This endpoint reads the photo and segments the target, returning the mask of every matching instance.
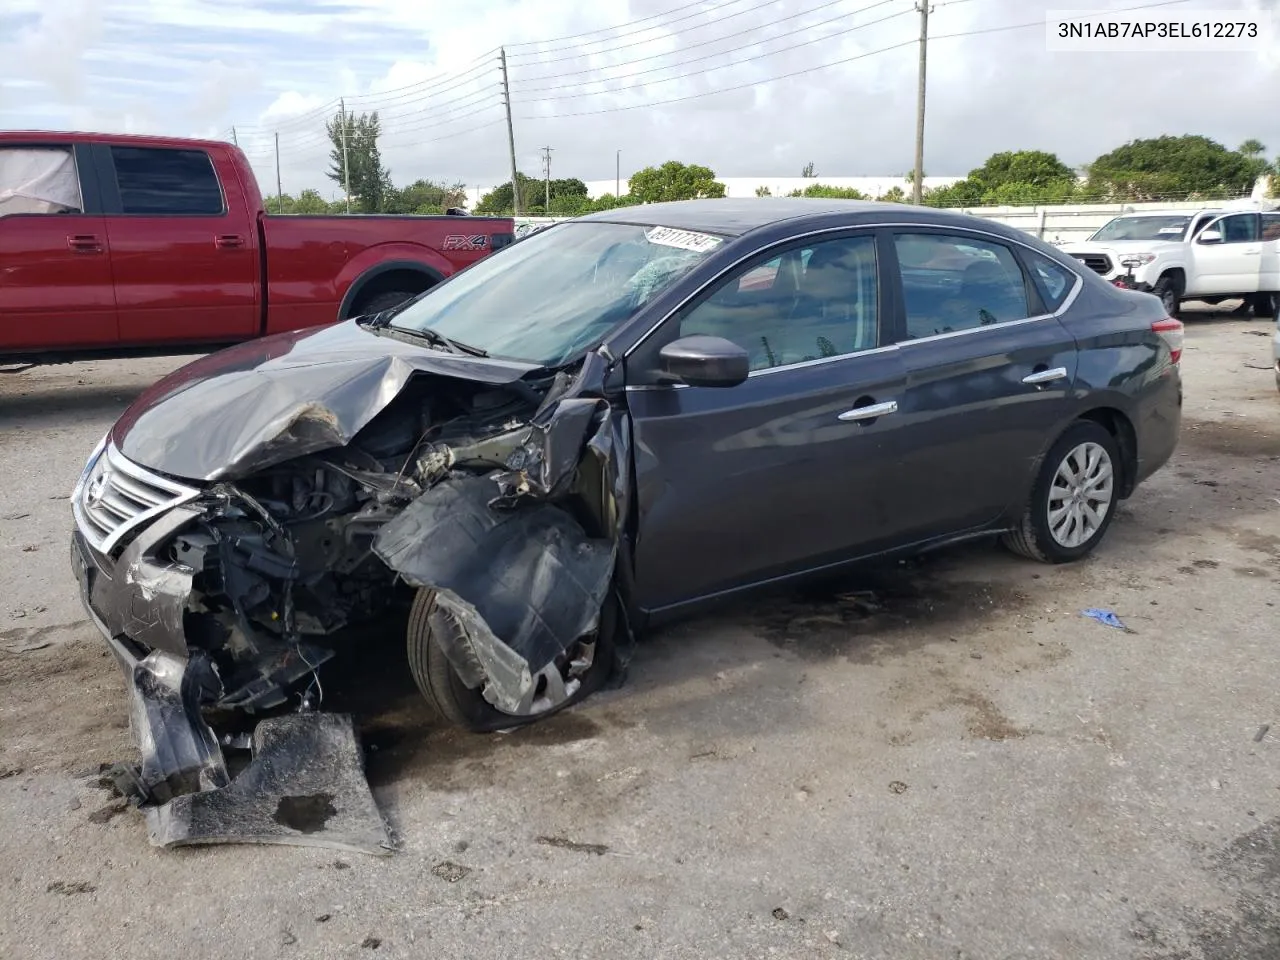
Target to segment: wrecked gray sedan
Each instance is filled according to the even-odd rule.
[[[350,721],[321,712],[321,674],[340,630],[408,605],[407,666],[425,698],[448,720],[475,731],[511,728],[584,698],[624,665],[635,629],[712,598],[876,555],[999,533],[1019,553],[1058,563],[1086,555],[1102,538],[1120,501],[1170,457],[1179,431],[1181,326],[1152,297],[1114,288],[1048,245],[988,221],[896,205],[778,199],[657,204],[599,214],[536,232],[397,309],[320,329],[276,336],[213,354],[176,371],[136,400],[93,453],[74,494],[73,561],[86,607],[128,673],[141,762],[120,779],[146,810],[156,843],[252,838],[302,843],[306,806],[321,795],[354,849],[380,845]],[[248,740],[214,730],[226,714],[260,719]],[[251,748],[251,767],[232,779],[223,750]],[[254,794],[278,799],[267,813],[236,805]]]

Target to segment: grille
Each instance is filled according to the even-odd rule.
[[[159,515],[198,496],[199,490],[179,484],[144,469],[128,460],[112,445],[108,444],[91,459],[72,496],[73,515],[80,532],[96,550],[107,555],[134,532]]]
[[[1074,257],[1079,260],[1092,270],[1098,274],[1105,275],[1111,272],[1112,268],[1110,257],[1104,254],[1073,254]]]

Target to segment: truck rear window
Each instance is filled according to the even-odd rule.
[[[111,150],[124,214],[159,215],[222,215],[225,211],[222,190],[208,154],[197,150],[112,146]]]

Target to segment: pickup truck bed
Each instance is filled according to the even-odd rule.
[[[453,216],[268,216],[248,160],[235,145],[210,141],[76,133],[0,132],[0,362],[45,362],[136,353],[170,353],[229,344],[279,332],[320,325],[385,308],[421,292],[514,240],[512,219]]]

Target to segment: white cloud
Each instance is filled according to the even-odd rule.
[[[707,164],[724,176],[788,177],[810,160],[825,175],[900,175],[913,162],[917,20],[906,0],[854,15],[873,0],[718,1],[713,13],[681,12],[584,37],[535,45],[531,42],[586,33],[671,11],[672,0],[499,0],[446,7],[405,0],[9,0],[0,15],[0,74],[9,115],[21,115],[23,124],[228,135],[233,124],[260,175],[274,184],[276,132],[286,190],[315,186],[331,194],[324,121],[340,96],[352,111],[377,109],[383,122],[383,155],[399,183],[425,176],[491,185],[509,176],[495,47],[508,44],[520,169],[533,175],[544,143],[553,146],[553,175],[612,179],[616,150],[622,149],[623,174],[672,158]],[[1280,152],[1280,116],[1273,110],[1280,54],[1047,54],[1041,27],[944,39],[946,35],[1036,20],[1049,9],[1135,6],[1143,0],[937,0],[931,20],[926,168],[933,175],[962,174],[996,150],[1038,147],[1077,165],[1131,138],[1199,132],[1232,146],[1253,136]],[[1245,8],[1276,9],[1275,0],[1245,0]]]

